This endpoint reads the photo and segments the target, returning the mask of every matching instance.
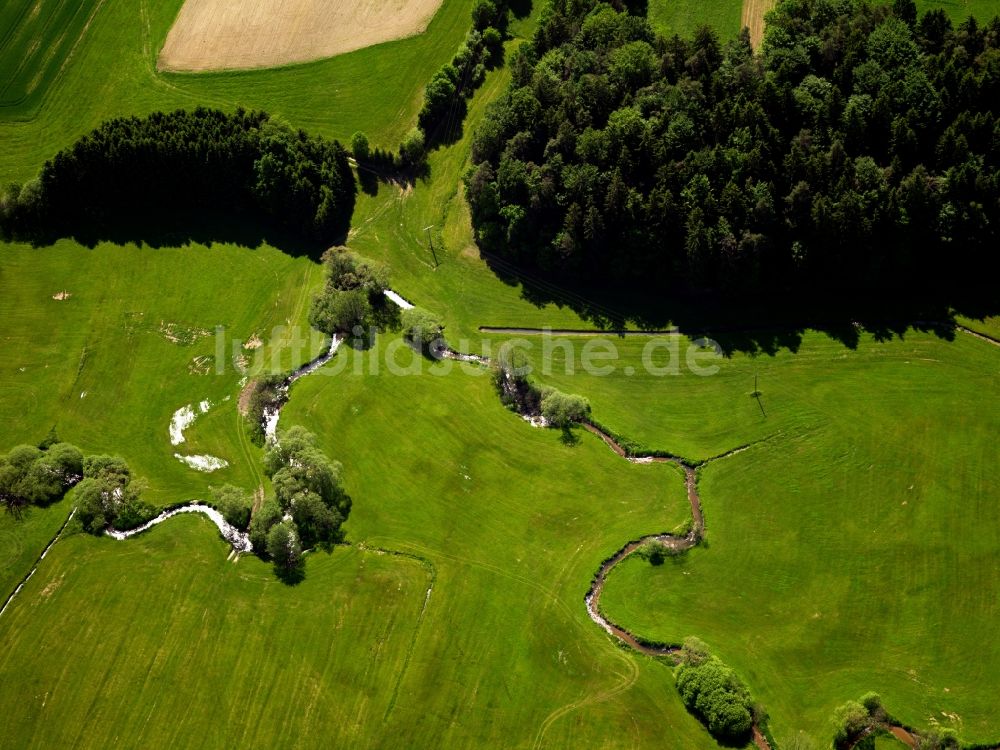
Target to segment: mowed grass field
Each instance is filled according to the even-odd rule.
[[[676,528],[689,517],[680,476],[669,466],[629,466],[589,434],[572,446],[501,409],[487,379],[458,372],[397,377],[367,368],[369,358],[345,348],[326,370],[296,385],[281,425],[303,424],[319,434],[328,454],[342,461],[355,508],[346,527],[350,543],[406,551],[427,563],[349,548],[309,557],[305,583],[288,589],[254,558],[225,562],[227,549],[204,518],[179,518],[125,544],[75,535],[60,542],[0,622],[0,704],[11,718],[0,747],[353,744],[368,747],[713,747],[715,743],[679,703],[668,667],[620,648],[586,617],[582,597],[599,562],[635,536]],[[865,342],[856,352],[811,334],[794,354],[725,360],[712,378],[539,378],[590,397],[599,421],[650,446],[701,459],[745,443],[764,442],[705,471],[702,481],[710,547],[693,552],[683,569],[625,564],[610,580],[602,602],[615,617],[647,637],[698,635],[738,670],[770,710],[779,740],[804,730],[825,743],[831,707],[873,688],[902,719],[924,727],[933,711],[958,712],[966,739],[997,740],[991,697],[998,666],[988,645],[996,598],[995,462],[997,351],[963,334],[953,343],[915,334],[900,342]],[[228,481],[250,489],[260,483],[259,450],[247,444],[235,406],[239,374],[192,374],[191,361],[214,354],[214,339],[175,344],[159,328],[164,321],[192,331],[222,324],[242,338],[287,322],[304,323],[309,296],[322,280],[319,266],[264,246],[84,247],[67,240],[51,248],[0,246],[0,417],[8,427],[0,447],[41,439],[51,426],[89,452],[122,453],[159,503],[205,496],[208,485]],[[106,0],[62,71],[36,100],[0,112],[0,180],[28,179],[52,154],[108,116],[184,106],[263,107],[294,125],[342,139],[364,129],[376,145],[393,147],[412,125],[425,81],[451,55],[468,27],[469,1],[447,0],[422,36],[315,63],[273,70],[205,75],[158,74],[154,62],[180,1]],[[432,153],[430,180],[360,196],[349,246],[392,265],[394,288],[445,318],[453,345],[477,349],[477,325],[585,326],[566,304],[536,306],[495,276],[475,251],[460,185],[475,124],[507,83],[504,70],[489,74],[456,145]],[[20,534],[0,524],[4,581],[18,581],[69,511],[65,503],[28,517]],[[223,456],[232,466],[211,476],[189,470],[172,457],[166,426],[175,408],[207,398],[216,405],[190,428],[180,452]],[[634,363],[645,342],[626,339],[622,355]],[[291,366],[290,336],[269,342]],[[765,417],[750,392],[758,372]],[[514,27],[528,37],[531,19]]]
[[[345,347],[327,370],[297,384],[282,419],[288,424],[302,424],[319,435],[327,452],[344,462],[346,486],[356,500],[347,528],[350,540],[419,554],[434,563],[438,575],[417,651],[400,693],[396,720],[413,727],[400,746],[495,747],[651,747],[667,736],[682,747],[699,747],[714,744],[678,701],[667,666],[621,649],[589,620],[582,600],[591,576],[605,557],[638,532],[677,529],[690,517],[681,473],[670,465],[636,466],[621,460],[592,435],[580,433],[578,444],[565,445],[558,431],[536,429],[501,407],[485,373],[449,362],[429,366],[418,358],[423,374],[393,375],[385,367],[385,354],[395,339],[386,335],[373,352],[359,353]],[[400,348],[394,358],[400,367],[409,367],[413,353]],[[372,360],[383,363],[375,375]]]
[[[870,690],[881,693],[891,713],[913,726],[952,725],[967,742],[997,741],[1000,718],[995,700],[1000,662],[991,644],[1000,602],[997,551],[1000,547],[1000,482],[995,437],[1000,427],[1000,350],[965,333],[950,342],[912,331],[904,339],[881,342],[864,335],[854,352],[820,334],[806,334],[797,353],[719,360],[720,373],[703,379],[688,372],[655,383],[618,376],[539,377],[590,396],[596,417],[625,434],[640,436],[649,446],[698,460],[745,443],[750,449],[702,469],[699,482],[707,526],[707,545],[658,568],[632,557],[610,573],[601,604],[610,618],[648,638],[673,642],[693,633],[741,674],[772,715],[772,728],[780,743],[802,730],[818,741],[829,741],[829,717],[835,707]],[[764,413],[750,394],[757,373]],[[622,364],[640,364],[627,355]]]
[[[683,37],[688,37],[700,26],[707,25],[713,28],[724,43],[740,32],[742,22],[741,12],[745,3],[741,0],[706,0],[702,2],[692,2],[688,0],[648,0],[647,15],[654,28],[660,33],[667,35],[678,34]],[[922,13],[932,9],[943,9],[956,25],[971,16],[984,23],[1000,12],[1000,4],[995,0],[917,0],[918,11]]]
[[[72,508],[72,499],[66,499],[45,508],[31,507],[24,509],[20,519],[8,513],[0,513],[0,606],[31,569],[38,557],[66,520]]]
[[[742,0],[706,0],[702,2],[696,2],[672,0],[649,0],[648,4],[647,15],[655,30],[664,35],[678,34],[683,37],[688,37],[699,27],[705,25],[711,26],[719,35],[721,40],[728,40],[735,36],[740,30],[741,12],[743,4]]]
[[[71,58],[49,82],[35,90],[36,100],[0,109],[0,138],[6,146],[0,160],[0,180],[29,180],[49,157],[109,117],[203,105],[231,110],[238,106],[263,109],[313,133],[347,141],[355,130],[365,130],[375,145],[394,149],[415,121],[426,83],[441,64],[449,60],[469,29],[471,0],[445,0],[423,34],[395,42],[390,42],[318,62],[272,69],[204,74],[158,73],[155,61],[183,0],[104,0],[75,47]],[[22,38],[0,72],[0,80],[15,76],[17,66],[35,41],[44,44],[45,37]]]
[[[344,549],[310,558],[308,579],[295,588],[278,582],[268,566],[252,557],[227,562],[228,548],[210,522],[200,517],[182,517],[128,543],[77,535],[62,539],[47,556],[45,564],[0,621],[0,699],[5,718],[0,746],[8,748],[125,747],[342,746],[363,731],[375,746],[418,629],[431,572],[418,561]]]
[[[412,377],[370,372],[370,355],[344,347],[325,371],[297,383],[281,420],[317,431],[327,452],[343,461],[354,508],[345,530],[353,547],[308,556],[305,582],[289,589],[253,557],[227,563],[226,548],[204,518],[173,519],[143,536],[121,543],[78,535],[60,541],[0,623],[0,641],[8,645],[0,659],[0,705],[13,707],[0,747],[105,746],[116,737],[133,746],[179,746],[356,744],[367,747],[648,747],[669,736],[685,747],[713,747],[705,730],[680,705],[668,666],[621,649],[588,619],[583,603],[586,584],[598,563],[638,529],[677,529],[689,515],[680,472],[668,465],[635,466],[621,460],[590,434],[567,446],[558,432],[536,429],[500,406],[486,377],[436,369]],[[398,549],[426,562],[374,553],[373,548]],[[31,644],[47,643],[42,656],[25,644],[30,632]],[[31,667],[31,680],[14,679]],[[58,720],[39,724],[48,711]]]
[[[0,107],[0,118],[11,111],[20,112],[33,110],[44,95],[47,88],[64,68],[70,55],[86,32],[95,11],[103,4],[103,0],[7,0],[0,8]]]
[[[259,450],[248,443],[237,409],[241,376],[232,359],[241,355],[270,369],[286,368],[313,355],[306,343],[297,349],[281,328],[306,331],[309,300],[322,278],[322,270],[308,259],[296,259],[266,247],[252,249],[221,245],[169,249],[101,244],[91,251],[63,241],[50,249],[13,245],[3,246],[0,270],[0,418],[5,426],[4,450],[17,443],[38,443],[51,429],[88,453],[114,453],[126,457],[135,475],[148,483],[147,499],[161,505],[206,496],[208,485],[229,482],[252,488],[260,484]],[[175,410],[207,400],[213,406],[186,431],[184,444],[172,446],[168,427]],[[215,455],[229,462],[231,467],[209,474],[194,471],[174,458],[174,453]],[[256,333],[276,349],[244,350],[240,345]],[[52,297],[65,291],[70,297],[59,302]]]

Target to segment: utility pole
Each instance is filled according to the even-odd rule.
[[[761,411],[763,417],[766,419],[767,416],[761,400],[761,393],[758,386],[758,374],[759,373],[755,372],[754,390],[751,396],[756,399],[759,407]]]
[[[434,259],[434,267],[437,268],[439,264],[433,244],[433,240],[430,231],[435,225],[430,225],[424,228],[424,230],[427,234],[429,247],[431,252]]]

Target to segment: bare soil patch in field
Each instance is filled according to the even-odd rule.
[[[186,0],[159,56],[158,66],[163,70],[194,71],[271,67],[329,57],[381,43],[422,33],[439,7],[442,0],[251,0]]]

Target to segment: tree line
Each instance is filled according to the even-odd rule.
[[[231,114],[200,107],[191,111],[155,112],[145,117],[111,118],[45,163],[37,179],[23,185],[10,185],[0,198],[0,232],[6,237],[26,237],[116,227],[123,223],[181,212],[203,212],[254,219],[264,216],[271,222],[310,240],[331,242],[347,232],[355,201],[356,187],[345,149],[339,144],[274,121],[265,112],[238,110]]]
[[[427,150],[435,146],[452,143],[460,137],[468,106],[467,101],[483,83],[487,72],[503,63],[504,54],[503,43],[508,37],[508,26],[512,17],[525,17],[530,10],[530,0],[476,0],[471,13],[472,27],[450,61],[439,67],[425,87],[417,125],[405,135],[396,154],[371,148],[367,135],[359,132],[352,137],[352,151],[359,164],[386,170],[390,169],[405,170],[418,174],[426,170]]]
[[[466,185],[477,241],[483,250],[554,275],[634,285],[742,292],[796,288],[804,291],[920,289],[944,283],[985,285],[997,268],[1000,210],[1000,19],[982,26],[972,17],[955,28],[941,9],[918,16],[913,0],[897,0],[890,6],[855,0],[785,0],[770,15],[761,54],[753,54],[746,31],[724,45],[707,26],[688,39],[657,36],[644,18],[598,0],[550,0],[532,40],[511,55],[512,82],[476,131]]]

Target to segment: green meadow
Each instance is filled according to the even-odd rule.
[[[41,2],[37,0],[12,0],[0,8],[0,70],[4,71],[4,79],[0,84],[0,113],[31,111],[44,96],[46,89],[61,72],[78,43],[86,34],[92,18],[101,5],[97,0]]]
[[[724,41],[731,38],[740,31],[742,4],[741,0],[709,0],[697,3],[672,0],[651,0],[648,4],[647,15],[654,28],[661,34],[670,35],[677,34],[683,37],[688,37],[698,28],[705,25],[711,26]]]
[[[194,472],[173,455],[214,454],[231,465],[211,475],[212,484],[228,482],[256,488],[260,451],[249,444],[236,411],[241,375],[234,363],[233,340],[244,342],[290,324],[305,329],[309,298],[322,279],[321,269],[306,259],[296,259],[267,247],[252,249],[221,245],[155,249],[105,244],[91,250],[64,241],[51,248],[4,246],[0,290],[0,317],[5,323],[0,347],[0,412],[8,444],[39,442],[53,427],[61,438],[90,453],[110,452],[126,456],[135,473],[148,483],[147,498],[156,503],[168,504],[206,495],[206,475]],[[169,426],[175,410],[206,401],[212,405],[185,433],[185,443],[171,445]],[[235,355],[260,360],[267,369],[282,369],[281,353],[237,348]],[[285,365],[291,366],[292,342],[285,342]],[[311,355],[303,343],[298,358],[305,360]],[[221,347],[215,329],[224,329]],[[69,299],[52,299],[65,291]]]
[[[690,516],[680,471],[669,465],[629,465],[589,433],[536,429],[501,406],[482,369],[420,360],[389,331],[366,353],[344,345],[329,365],[294,385],[280,426],[303,425],[318,435],[324,451],[344,464],[344,482],[354,501],[343,547],[307,555],[305,580],[288,587],[254,556],[227,560],[229,549],[204,517],[181,516],[125,543],[71,532],[56,545],[0,620],[0,748],[305,746],[521,748],[718,747],[678,698],[669,664],[622,648],[588,618],[582,597],[602,560],[639,535],[682,529]],[[536,381],[589,397],[596,421],[643,446],[701,461],[748,444],[750,449],[703,468],[700,477],[708,544],[657,567],[630,557],[610,574],[601,604],[608,616],[644,637],[672,641],[695,634],[737,671],[771,715],[770,729],[781,744],[803,733],[826,748],[831,710],[871,689],[881,693],[889,710],[907,724],[954,726],[967,742],[1000,740],[1000,662],[991,644],[997,614],[998,482],[995,437],[1000,429],[1000,350],[959,330],[952,341],[910,330],[884,341],[861,331],[853,347],[816,332],[786,338],[768,354],[700,357],[717,372],[700,378],[686,366],[688,339],[610,338],[618,353],[613,375],[598,378],[532,339]],[[266,371],[285,371],[318,354],[323,339],[303,341],[310,298],[324,280],[320,265],[264,243],[198,235],[83,245],[69,238],[46,247],[0,244],[0,450],[43,439],[50,429],[89,453],[120,453],[157,506],[207,496],[211,485],[270,489],[236,406],[244,377],[233,356]],[[452,54],[468,29],[471,0],[445,0],[425,34],[315,63],[240,73],[160,74],[154,60],[182,1],[115,0],[79,4],[17,1],[1,9],[0,67],[8,84],[0,99],[0,181],[28,180],[47,158],[108,117],[192,106],[261,108],[299,128],[344,140],[360,129],[379,147],[394,149],[415,120],[425,82]],[[507,338],[478,334],[479,325],[584,328],[573,292],[549,286],[545,304],[494,272],[476,250],[461,185],[476,125],[508,83],[509,70],[499,68],[472,99],[461,138],[429,155],[430,177],[409,187],[383,182],[359,196],[348,246],[391,266],[393,289],[444,318],[450,344],[474,352]],[[52,507],[0,518],[0,597],[12,591],[68,516],[73,495]],[[686,32],[706,21],[728,36],[739,23],[739,5],[655,3],[648,12],[660,30]],[[167,428],[177,408],[211,402],[174,447]],[[230,466],[208,475],[182,465],[173,453],[218,455]],[[992,2],[947,8],[954,17],[991,14]],[[516,23],[510,49],[531,35],[534,16]],[[961,323],[996,339],[995,317]],[[388,348],[413,374],[393,375],[384,362]],[[53,41],[43,62],[31,57],[33,44]],[[642,365],[647,360],[676,374],[652,375]],[[242,348],[256,333],[263,347]]]
[[[657,568],[633,556],[610,573],[601,606],[611,619],[653,640],[676,641],[693,632],[743,675],[769,711],[777,740],[789,739],[799,730],[823,739],[833,708],[872,689],[881,694],[888,709],[908,726],[936,723],[957,729],[965,741],[995,742],[1000,718],[994,698],[1000,665],[990,644],[1000,595],[996,564],[1000,495],[995,436],[1000,428],[998,349],[963,333],[950,342],[912,331],[901,340],[879,342],[865,335],[854,352],[816,333],[806,336],[798,352],[757,359],[738,355],[722,363],[719,375],[703,379],[686,373],[663,385],[657,398],[646,402],[645,435],[653,446],[698,458],[725,447],[719,436],[750,449],[702,469],[699,481],[707,528],[707,544]],[[631,383],[577,377],[578,390],[591,393],[596,413],[613,425],[625,415],[603,407],[631,392]],[[762,408],[749,396],[758,373]],[[644,426],[634,420],[622,428]]]
[[[699,3],[674,0],[649,0],[647,15],[654,27],[659,33],[667,35],[677,34],[685,38],[701,26],[708,25],[716,31],[723,42],[731,38],[740,31],[742,5],[741,0],[706,0]],[[956,25],[971,16],[984,23],[993,18],[1000,10],[995,0],[916,0],[919,13],[934,9],[943,9]]]
[[[78,534],[61,540],[46,559],[44,572],[35,576],[0,624],[5,649],[0,661],[0,699],[5,707],[4,747],[230,747],[234,744],[291,746],[345,742],[362,728],[377,731],[393,697],[392,689],[419,628],[430,573],[417,561],[346,549],[310,559],[310,576],[300,587],[290,588],[275,579],[269,567],[253,558],[227,562],[227,547],[207,519],[186,516],[127,543]]]

